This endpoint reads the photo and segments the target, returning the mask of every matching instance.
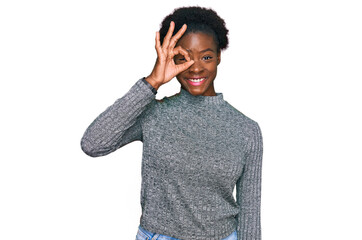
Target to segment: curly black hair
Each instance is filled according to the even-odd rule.
[[[218,52],[227,48],[229,41],[227,36],[229,31],[225,26],[225,21],[221,18],[218,15],[214,10],[206,8],[196,6],[194,7],[183,7],[175,9],[173,13],[169,15],[164,18],[161,24],[160,33],[160,37],[161,45],[168,31],[171,21],[174,21],[175,27],[173,35],[177,33],[179,29],[184,25],[182,24],[187,24],[187,29],[184,35],[191,32],[200,32],[204,33],[209,34],[213,37],[217,46]]]

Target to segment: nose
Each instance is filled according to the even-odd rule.
[[[200,61],[198,60],[194,60],[194,61],[193,65],[190,66],[189,71],[195,73],[201,72],[203,69],[203,67]]]

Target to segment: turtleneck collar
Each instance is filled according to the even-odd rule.
[[[180,88],[179,97],[180,101],[181,101],[187,104],[190,104],[198,106],[216,105],[220,105],[224,103],[223,94],[218,92],[217,91],[216,96],[207,96],[199,95],[195,96],[190,93],[182,88]]]

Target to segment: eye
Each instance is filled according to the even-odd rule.
[[[185,57],[181,55],[178,56],[177,55],[174,59],[176,60],[175,61],[179,62],[182,61],[186,61]]]
[[[175,64],[180,64],[186,61],[185,57],[181,55],[182,56],[175,56],[174,58]]]
[[[210,56],[206,56],[202,58],[205,60],[210,60],[214,57]]]

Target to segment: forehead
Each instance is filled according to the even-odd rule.
[[[215,42],[213,36],[210,35],[205,33],[197,32],[196,33],[190,32],[192,33],[187,33],[186,35],[182,36],[180,40],[178,41],[176,45],[181,47],[189,51],[196,52],[204,50],[208,48],[212,48],[215,52],[217,51],[217,47]]]

